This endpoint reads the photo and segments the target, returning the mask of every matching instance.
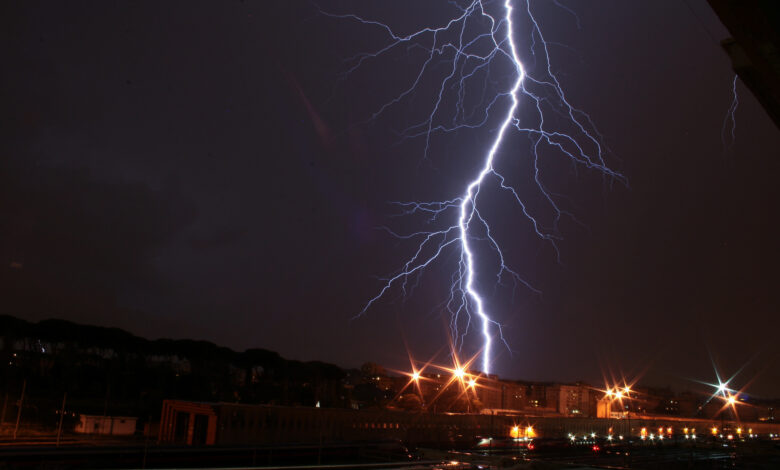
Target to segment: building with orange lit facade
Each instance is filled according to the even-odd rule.
[[[496,375],[486,376],[474,373],[466,381],[454,380],[446,374],[422,374],[416,383],[398,387],[404,393],[418,393],[425,407],[431,411],[477,412],[487,410],[503,413],[523,412],[541,416],[595,417],[598,394],[592,387],[581,383],[574,384],[540,383],[500,380]],[[472,377],[475,382],[473,386],[467,385]],[[401,381],[411,382],[407,377]]]

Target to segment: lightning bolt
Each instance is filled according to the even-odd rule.
[[[387,24],[351,13],[337,14],[320,10],[326,16],[357,22],[381,30],[387,37],[387,44],[374,51],[361,53],[349,59],[343,81],[368,61],[375,60],[397,48],[424,51],[425,59],[410,84],[377,109],[368,120],[372,120],[419,92],[422,83],[442,63],[447,64],[446,74],[437,87],[430,112],[424,120],[407,128],[401,133],[402,139],[425,138],[423,159],[428,160],[434,134],[486,129],[498,118],[491,143],[478,158],[482,163],[474,177],[467,181],[461,194],[451,199],[431,202],[396,202],[403,215],[425,215],[430,223],[450,222],[439,229],[400,234],[387,227],[382,228],[399,239],[415,241],[415,251],[394,274],[384,279],[378,294],[369,300],[357,317],[361,316],[393,289],[400,289],[405,297],[416,285],[423,271],[450,251],[457,253],[457,267],[452,274],[449,295],[439,306],[451,315],[450,325],[453,342],[461,347],[475,322],[481,332],[481,369],[487,374],[491,369],[493,340],[499,339],[506,344],[500,324],[489,311],[477,278],[481,243],[490,248],[496,259],[496,283],[503,284],[504,276],[534,292],[540,292],[507,265],[503,251],[492,231],[489,222],[480,211],[480,192],[490,183],[514,200],[536,236],[550,243],[558,254],[557,242],[562,238],[558,226],[564,216],[576,221],[571,213],[560,206],[560,196],[547,189],[542,177],[540,148],[549,147],[579,166],[594,170],[611,179],[627,183],[623,175],[607,167],[602,138],[589,116],[571,105],[551,67],[548,47],[539,24],[532,12],[531,0],[499,3],[482,0],[471,0],[463,6],[451,0],[448,4],[455,12],[437,26],[426,27],[410,34],[399,34]],[[496,168],[496,159],[511,128],[529,137],[535,189],[552,211],[552,223],[546,226],[538,220],[519,192]],[[520,14],[529,30],[527,52],[540,72],[538,77],[530,76],[523,64],[516,40],[514,18]],[[523,120],[518,111],[523,100],[535,111],[535,118]],[[469,107],[469,99],[475,90],[473,83],[482,81],[476,88],[479,105]],[[502,67],[507,70],[502,80],[493,77]],[[514,2],[525,7],[515,11]],[[505,83],[503,88],[494,84],[501,81]]]
[[[733,79],[732,88],[732,101],[723,122],[721,137],[724,148],[729,148],[734,145],[736,138],[735,131],[736,133],[736,125],[735,114],[739,103],[737,91],[737,83],[738,75],[735,74]],[[731,138],[730,143],[727,144],[727,140],[726,133],[729,122],[731,123],[730,130]]]

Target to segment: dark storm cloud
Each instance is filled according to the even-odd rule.
[[[3,313],[30,315],[37,318],[62,315],[82,321],[137,327],[137,314],[122,308],[121,298],[128,292],[143,292],[147,296],[162,296],[168,289],[167,282],[159,276],[154,263],[163,248],[173,236],[193,219],[193,208],[187,201],[168,191],[151,189],[144,184],[98,179],[85,168],[58,168],[24,165],[4,165],[0,183],[0,270],[3,280],[0,294],[3,298]]]
[[[154,191],[140,183],[99,181],[84,168],[59,168],[37,167],[20,170],[4,168],[0,209],[3,215],[2,245],[6,260],[18,260],[28,269],[46,271],[55,276],[72,272],[91,277],[90,281],[112,278],[130,280],[149,276],[151,260],[165,243],[192,218],[192,210],[184,201],[176,201],[176,196],[162,191]]]
[[[416,73],[405,51],[373,63],[341,82],[346,58],[383,44],[379,32],[319,15],[311,2],[176,2],[5,2],[1,13],[4,60],[0,83],[0,156],[3,160],[0,247],[6,310],[33,318],[62,317],[124,327],[147,336],[202,337],[234,348],[263,347],[293,358],[328,360],[350,367],[371,359],[395,368],[405,365],[404,337],[415,354],[428,357],[446,344],[446,321],[434,307],[447,295],[450,272],[438,267],[425,274],[414,296],[404,301],[397,294],[360,319],[350,320],[376,292],[377,278],[395,270],[412,247],[375,229],[388,223],[400,231],[421,229],[414,221],[389,217],[397,211],[388,201],[446,198],[459,193],[486,136],[436,136],[430,161],[423,163],[421,141],[399,141],[397,133],[428,110],[422,96],[394,108],[373,123],[360,124]],[[601,181],[544,156],[556,173],[548,184],[570,196],[565,203],[588,228],[564,221],[561,265],[550,247],[538,245],[520,214],[507,211],[497,227],[516,268],[544,293],[541,298],[519,288],[514,299],[498,300],[514,355],[501,351],[497,371],[508,377],[561,380],[600,380],[602,369],[644,370],[652,362],[648,377],[660,384],[694,375],[707,380],[710,348],[731,371],[758,354],[752,368],[765,371],[755,386],[770,392],[780,386],[776,369],[764,367],[776,358],[778,255],[776,240],[778,133],[746,89],[740,86],[736,144],[726,153],[719,134],[730,102],[732,71],[718,40],[726,34],[704,1],[691,1],[696,16],[680,1],[567,3],[579,19],[549,2],[533,2],[551,46],[552,61],[572,102],[592,114],[631,187],[603,187]],[[324,7],[387,19],[407,33],[441,13],[434,2],[330,2]],[[518,181],[528,172],[527,139],[515,138],[505,153]]]
[[[237,229],[221,229],[208,236],[203,238],[193,239],[191,243],[194,250],[212,250],[231,245],[241,241],[248,235],[248,230],[239,228]]]

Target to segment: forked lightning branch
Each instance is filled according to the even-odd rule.
[[[482,151],[466,157],[480,163],[479,171],[465,176],[461,194],[447,195],[440,201],[399,203],[406,214],[425,214],[446,225],[436,229],[393,235],[415,241],[415,249],[392,275],[386,278],[375,296],[368,301],[359,315],[364,314],[393,290],[399,290],[405,295],[410,281],[436,262],[453,252],[458,259],[448,296],[442,304],[451,317],[450,325],[453,342],[461,347],[474,329],[480,337],[481,369],[485,374],[491,370],[493,342],[505,341],[500,324],[489,310],[480,286],[486,282],[478,277],[482,248],[486,243],[497,262],[495,283],[506,276],[532,290],[537,290],[509,266],[480,199],[480,192],[484,185],[493,184],[517,204],[534,234],[554,247],[561,238],[558,222],[570,213],[559,204],[559,196],[546,188],[540,160],[544,151],[553,150],[580,166],[597,171],[609,178],[625,182],[625,177],[607,166],[602,138],[587,114],[571,105],[551,66],[549,49],[531,0],[495,2],[477,0],[470,2],[442,2],[441,12],[451,12],[438,21],[410,34],[398,34],[395,27],[376,18],[366,18],[353,13],[322,12],[327,16],[357,22],[386,34],[386,43],[376,50],[361,52],[350,60],[345,77],[370,61],[379,61],[402,48],[426,51],[423,60],[415,65],[414,78],[393,92],[393,98],[379,106],[370,118],[374,119],[413,97],[419,107],[422,84],[444,66],[447,72],[430,95],[425,120],[406,127],[403,137],[425,139],[423,158],[428,158],[433,136],[465,130],[484,132],[489,142]],[[519,191],[498,169],[497,153],[503,158],[525,159],[532,162],[533,174],[528,178],[550,212],[552,223],[543,224],[521,195],[529,191]],[[504,148],[509,132],[518,132],[530,137],[531,145],[526,149]],[[535,57],[531,74],[521,60],[523,56]],[[483,94],[474,99],[475,90]]]

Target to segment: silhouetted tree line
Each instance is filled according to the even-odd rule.
[[[5,423],[12,421],[22,386],[26,380],[25,404],[23,411],[26,420],[44,424],[56,422],[63,395],[67,391],[68,409],[87,414],[126,415],[157,419],[164,399],[313,406],[318,403],[324,407],[347,407],[355,403],[355,389],[349,379],[363,374],[359,371],[345,371],[335,365],[317,361],[305,362],[285,359],[275,352],[262,349],[251,349],[239,352],[206,341],[162,339],[148,340],[119,329],[85,325],[54,319],[33,323],[7,315],[0,315],[0,355],[3,384],[1,400],[5,400]],[[375,390],[360,386],[357,393],[375,401]]]

